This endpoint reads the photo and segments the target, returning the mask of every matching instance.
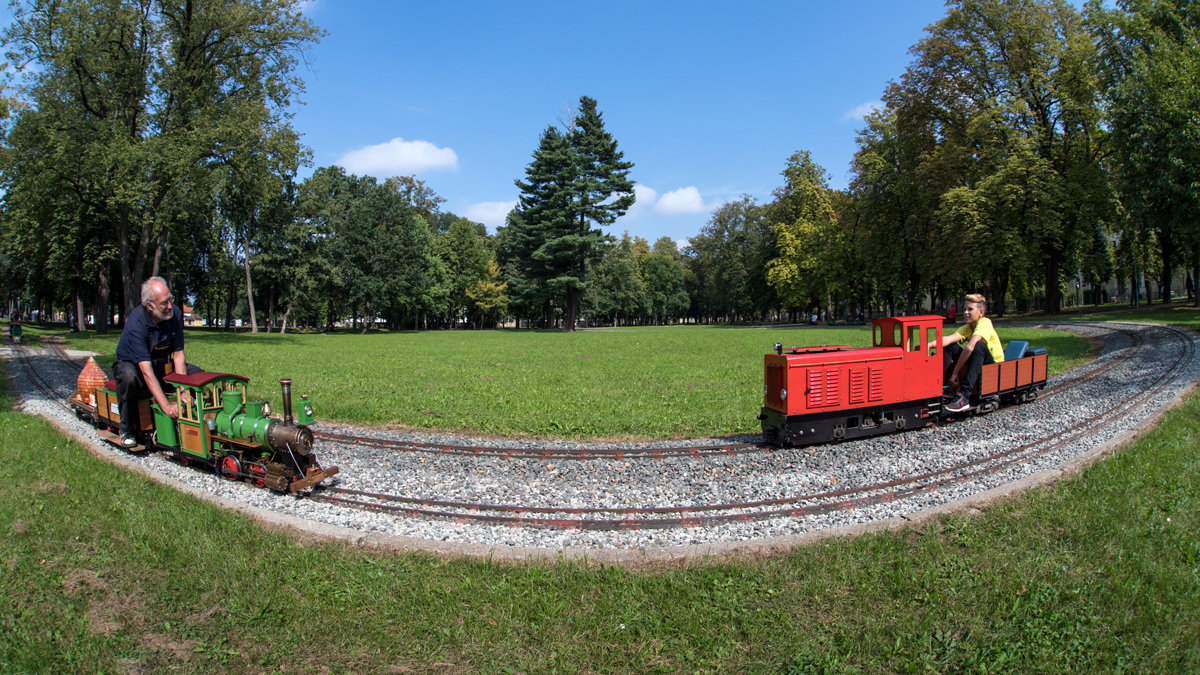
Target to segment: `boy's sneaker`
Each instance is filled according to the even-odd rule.
[[[954,413],[961,412],[970,408],[969,398],[961,391],[945,409],[948,412]]]
[[[119,445],[124,448],[129,449],[133,448],[139,445],[137,439],[131,435],[123,433],[119,439]]]

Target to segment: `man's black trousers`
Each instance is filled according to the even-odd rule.
[[[113,372],[118,402],[121,433],[132,435],[140,426],[138,410],[136,403],[138,398],[145,395],[148,390],[140,369],[136,363],[124,361],[116,361],[113,367]],[[186,365],[188,375],[204,372],[201,368],[190,363]],[[160,375],[159,382],[166,394],[174,390],[170,384],[163,382]],[[156,374],[162,372],[156,368]]]

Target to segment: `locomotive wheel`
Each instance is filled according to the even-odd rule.
[[[247,471],[251,476],[250,480],[253,485],[260,488],[265,487],[266,468],[260,464],[256,463],[251,463],[246,466]]]
[[[180,464],[185,467],[189,467],[191,464],[191,459],[187,455],[183,453],[178,453],[178,459]]]
[[[236,458],[231,455],[227,455],[222,457],[219,463],[219,473],[228,480],[233,481],[238,480],[241,469],[240,463]]]

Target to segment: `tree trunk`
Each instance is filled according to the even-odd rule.
[[[109,305],[109,281],[108,276],[109,272],[108,265],[102,263],[99,267],[97,280],[96,312],[94,325],[97,335],[104,335],[108,334],[109,315],[108,311]],[[102,243],[102,249],[104,236],[101,235]]]
[[[236,296],[236,285],[235,281],[231,279],[228,285],[225,327],[227,329],[233,326],[233,313],[234,299]]]
[[[997,274],[996,282],[997,296],[994,300],[996,304],[996,311],[995,313],[997,317],[1003,317],[1004,315],[1007,293],[1011,277],[1010,273],[1006,266],[1004,270]]]
[[[169,268],[169,253],[168,249],[169,237],[169,228],[164,227],[160,230],[155,247],[155,251],[153,256],[151,276],[160,276],[167,280],[168,287],[172,287],[169,276],[169,271],[160,274],[160,270]]]
[[[1162,260],[1162,278],[1163,282],[1160,291],[1161,299],[1163,303],[1170,302],[1171,298],[1172,278],[1172,265],[1175,248],[1173,239],[1168,232],[1164,232],[1159,238]]]
[[[1044,309],[1044,314],[1058,314],[1061,310],[1061,293],[1059,288],[1060,274],[1060,257],[1056,252],[1047,257],[1045,272],[1046,282],[1046,305]]]
[[[251,226],[247,227],[243,243],[243,264],[245,276],[246,288],[246,294],[252,330],[252,334],[258,332],[256,313],[253,296],[253,291],[250,267],[249,262],[249,248],[250,242],[249,233],[252,229],[253,218],[251,221]]]
[[[127,317],[140,302],[140,287],[142,282],[153,226],[148,222],[140,228],[136,251],[131,253],[129,245],[129,232],[131,228],[128,205],[121,205],[118,219],[119,253],[122,281],[122,287],[124,292],[122,318]]]
[[[84,306],[82,296],[77,292],[74,297],[75,305],[75,327],[78,332],[82,332],[86,330],[86,325],[84,317]]]

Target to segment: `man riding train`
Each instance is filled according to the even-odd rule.
[[[156,276],[145,281],[141,288],[141,304],[130,313],[118,344],[113,370],[120,417],[121,445],[128,448],[137,446],[138,413],[137,398],[147,389],[164,413],[174,419],[180,416],[177,405],[168,401],[164,390],[173,391],[173,386],[162,383],[162,377],[173,372],[196,374],[204,370],[185,361],[182,310],[176,305],[165,280]]]
[[[1000,339],[990,320],[985,317],[987,306],[985,296],[978,294],[966,295],[966,304],[962,314],[965,324],[956,331],[942,337],[944,384],[955,397],[944,409],[953,414],[970,408],[970,397],[978,382],[984,365],[1004,362],[1004,352]],[[933,349],[937,341],[930,341],[928,348]]]

